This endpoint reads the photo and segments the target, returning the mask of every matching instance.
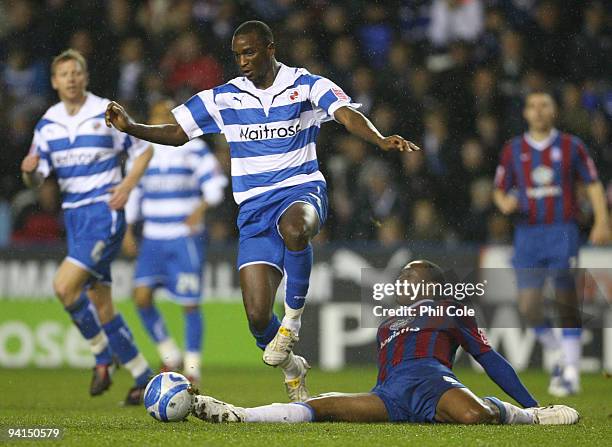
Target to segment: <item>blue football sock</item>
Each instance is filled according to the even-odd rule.
[[[295,309],[301,309],[304,305],[309,286],[309,282],[313,261],[313,251],[310,243],[306,249],[299,251],[292,251],[286,248],[284,254],[284,268],[287,275],[286,284],[286,292],[285,301],[290,308]]]
[[[103,325],[104,330],[108,338],[112,350],[119,360],[130,372],[135,379],[137,386],[145,386],[152,372],[143,356],[139,352],[133,340],[133,336],[124,321],[121,315],[117,314],[111,321]]]
[[[202,348],[203,332],[203,316],[199,307],[198,308],[189,310],[184,313],[185,323],[185,350],[188,352],[195,352],[200,353]]]
[[[149,335],[157,344],[168,339],[168,332],[163,318],[154,304],[148,307],[138,307],[138,314]]]
[[[95,308],[87,296],[84,290],[76,301],[65,309],[70,315],[73,321],[83,336],[90,344],[95,357],[96,365],[109,364],[112,362],[112,354],[108,342],[105,337]]]
[[[280,327],[280,322],[278,318],[275,314],[272,314],[272,317],[270,321],[264,331],[260,332],[250,325],[249,326],[251,332],[256,339],[256,343],[259,348],[263,350],[272,339],[274,338]]]

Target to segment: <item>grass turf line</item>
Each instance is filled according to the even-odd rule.
[[[208,424],[193,418],[181,423],[159,423],[147,415],[143,407],[124,408],[119,405],[132,382],[124,370],[117,373],[110,391],[98,398],[90,398],[87,393],[90,376],[89,371],[65,369],[61,370],[5,370],[0,370],[0,426],[4,430],[9,427],[56,426],[65,429],[62,445],[193,445],[271,446],[386,445],[436,446],[453,445],[480,446],[505,446],[530,445],[549,446],[612,445],[612,381],[596,374],[583,375],[583,394],[565,399],[553,399],[545,394],[548,377],[543,373],[533,370],[520,375],[541,404],[560,402],[576,407],[584,419],[576,426],[561,427],[531,426],[461,426],[425,424],[354,424],[336,423],[288,425],[282,424]],[[239,405],[252,406],[286,401],[280,372],[263,366],[259,368],[204,368],[202,392]],[[327,373],[315,369],[309,375],[310,390],[315,393],[333,391],[356,392],[370,390],[375,379],[375,371],[371,368],[353,368],[335,373]],[[494,395],[505,398],[503,393],[484,375],[468,370],[457,370],[457,376],[479,396]],[[21,440],[18,445],[40,445],[39,441],[30,442]]]

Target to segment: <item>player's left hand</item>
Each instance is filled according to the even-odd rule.
[[[185,219],[184,224],[188,226],[192,234],[196,232],[203,220],[204,214],[200,209],[197,209]]]
[[[595,223],[592,228],[589,238],[589,241],[594,245],[605,245],[609,243],[611,239],[611,234],[609,226],[607,223]]]
[[[419,151],[420,147],[398,135],[391,135],[393,136],[386,137],[378,144],[381,149],[385,151],[393,150],[413,152],[411,151]]]
[[[109,201],[109,205],[111,209],[116,210],[123,209],[128,200],[131,189],[126,185],[121,183],[113,187],[108,191],[112,193],[111,197]]]

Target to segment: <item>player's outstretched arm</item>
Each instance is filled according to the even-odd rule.
[[[386,137],[382,136],[370,120],[360,112],[348,106],[344,106],[337,109],[334,113],[334,118],[339,122],[344,125],[349,132],[363,139],[368,142],[376,145],[383,150],[416,151],[421,150],[418,146],[398,135],[394,135]]]
[[[525,408],[534,407],[538,406],[538,403],[523,384],[513,368],[507,361],[507,360],[494,350],[492,350],[473,357],[482,366],[489,377],[507,394]]]
[[[164,145],[177,146],[181,146],[190,140],[180,125],[175,122],[161,125],[146,125],[135,122],[121,105],[113,101],[106,107],[105,120],[108,127],[112,126],[121,131],[141,139]]]

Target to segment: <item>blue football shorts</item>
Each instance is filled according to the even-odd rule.
[[[89,272],[96,280],[106,284],[111,284],[111,264],[120,251],[122,241],[126,228],[124,210],[112,210],[105,201],[91,204],[64,210],[64,217],[68,248],[67,260]]]
[[[243,267],[253,264],[267,264],[273,266],[283,274],[285,245],[278,228],[279,221],[284,212],[293,204],[297,202],[307,203],[313,206],[319,218],[320,227],[324,224],[327,218],[328,205],[327,192],[324,182],[311,182],[309,183],[275,190],[268,193],[264,200],[255,199],[254,203],[241,207],[238,215],[239,239],[239,248],[237,264],[239,270]]]
[[[442,395],[452,388],[467,388],[457,378],[451,370],[434,359],[427,358],[408,361],[393,368],[384,382],[375,386],[371,392],[381,398],[385,405],[390,421],[397,422],[431,423],[435,422],[436,407]]]
[[[556,223],[558,224],[520,225],[516,227],[514,238],[514,254],[512,262],[516,272],[518,289],[534,288],[538,289],[542,287],[547,277],[551,277],[554,281],[556,288],[563,289],[574,288],[573,276],[570,269],[576,267],[578,253],[580,244],[578,226],[574,223]]]
[[[174,300],[184,305],[199,304],[202,298],[203,275],[205,259],[205,238],[202,234],[167,240],[143,238],[139,250],[134,277],[135,286],[143,286],[155,289],[159,287],[166,289]]]

